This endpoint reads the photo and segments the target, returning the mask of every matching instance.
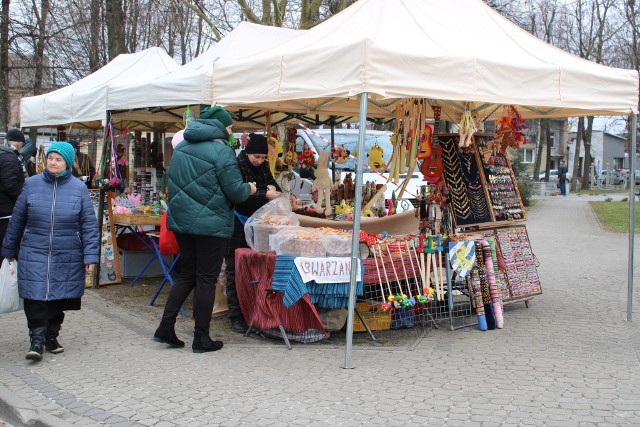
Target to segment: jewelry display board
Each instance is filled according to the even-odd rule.
[[[491,205],[494,221],[521,221],[526,219],[525,211],[522,202],[517,184],[509,158],[499,151],[493,141],[493,135],[481,134],[474,135],[474,142],[479,163],[482,165],[482,172],[484,176]]]
[[[105,196],[107,201],[103,211],[102,218],[100,252],[100,262],[96,272],[99,275],[97,285],[121,283],[120,263],[119,259],[112,208],[112,201],[113,193],[107,193]],[[101,218],[98,214],[100,194],[98,189],[90,190],[91,198],[97,218]],[[86,287],[93,286],[95,281],[95,273],[91,278],[87,277]]]
[[[449,196],[453,217],[456,227],[466,227],[495,222],[489,204],[489,200],[484,181],[484,176],[478,164],[474,146],[462,148],[458,147],[459,139],[459,134],[439,134],[439,140],[442,147],[443,176]]]
[[[471,144],[467,147],[459,147],[459,134],[440,134],[439,139],[442,148],[443,176],[449,196],[450,205],[456,227],[464,228],[501,226],[508,222],[524,221],[526,216],[509,158],[492,146],[493,134],[476,134]]]
[[[542,293],[540,278],[537,271],[537,261],[532,251],[527,231],[525,226],[517,226],[509,228],[499,228],[494,231],[497,240],[498,262],[499,267],[507,284],[508,294],[503,293],[503,301],[516,300],[525,298]]]

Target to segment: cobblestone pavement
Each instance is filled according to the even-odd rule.
[[[28,345],[26,321],[22,312],[0,316],[0,418],[14,425],[66,426],[71,425],[149,426],[276,425],[418,425],[477,426],[526,425],[571,426],[640,425],[640,302],[636,292],[632,322],[626,322],[628,236],[603,232],[584,197],[542,197],[528,215],[527,228],[539,265],[544,294],[535,297],[527,308],[521,303],[505,306],[505,329],[482,332],[473,327],[459,330],[429,329],[419,338],[395,348],[354,347],[351,369],[344,369],[344,346],[315,344],[295,345],[291,351],[280,345],[228,343],[219,353],[193,354],[190,349],[170,349],[151,340],[156,324],[108,303],[94,294],[85,295],[81,312],[69,312],[61,337],[66,352],[58,355],[47,354],[40,364],[24,360]]]

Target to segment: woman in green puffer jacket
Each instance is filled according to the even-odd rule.
[[[177,315],[187,297],[195,288],[193,310],[195,323],[192,349],[194,353],[200,353],[219,350],[223,345],[222,341],[214,341],[208,336],[214,301],[216,283],[233,229],[233,205],[244,201],[256,191],[255,183],[244,183],[234,152],[228,142],[232,129],[232,116],[220,106],[203,109],[199,120],[191,121],[184,133],[184,139],[175,148],[167,174],[169,209],[167,220],[167,228],[175,233],[181,256],[181,272],[170,292],[160,324],[154,335],[154,340],[175,347],[183,347],[185,343],[176,336],[174,327]]]

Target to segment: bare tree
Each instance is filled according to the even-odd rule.
[[[105,21],[108,39],[108,57],[110,61],[122,53],[126,53],[125,46],[125,29],[124,24],[125,12],[123,6],[123,0],[108,0],[106,3],[106,10]]]
[[[0,12],[0,129],[7,129],[7,126],[9,118],[9,94],[8,90],[9,60],[9,47],[10,43],[9,26],[9,14],[10,0],[2,0],[2,9]]]

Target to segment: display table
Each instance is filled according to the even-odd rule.
[[[236,287],[240,306],[248,326],[274,336],[280,336],[280,326],[287,333],[283,338],[304,342],[314,342],[325,338],[329,336],[322,323],[309,295],[305,294],[287,309],[283,303],[284,293],[272,289],[272,285],[276,263],[276,252],[257,252],[247,248],[236,249],[235,257],[236,279]]]
[[[168,281],[172,287],[174,282],[172,275],[180,257],[180,253],[176,255],[172,263],[168,264],[160,253],[159,244],[159,232],[155,231],[143,231],[143,226],[159,226],[157,218],[145,215],[114,215],[114,224],[118,230],[115,235],[128,231],[136,237],[152,255],[129,286],[133,287],[144,273],[154,261],[158,261],[162,270],[164,278],[158,287],[151,300],[149,305],[153,305],[159,294]],[[136,217],[134,221],[135,225],[130,222],[133,217]],[[180,312],[184,315],[184,308],[181,307]],[[146,217],[146,220],[141,217]]]

